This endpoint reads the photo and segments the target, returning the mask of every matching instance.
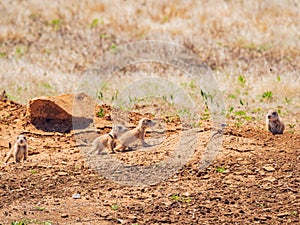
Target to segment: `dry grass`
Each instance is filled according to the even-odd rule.
[[[6,90],[15,100],[24,103],[34,96],[56,94],[76,91],[76,83],[82,74],[101,58],[103,54],[114,46],[134,41],[149,39],[156,39],[176,42],[191,50],[213,69],[214,75],[225,97],[226,107],[251,111],[273,107],[281,109],[288,118],[289,123],[300,123],[297,117],[300,107],[300,82],[299,77],[300,63],[300,5],[298,1],[233,1],[199,1],[195,0],[181,1],[150,1],[140,2],[132,0],[126,1],[76,1],[69,2],[58,0],[44,2],[43,1],[5,1],[0,4],[0,62],[1,70],[0,74],[1,88]],[[262,99],[262,95],[268,91],[274,95],[269,99]],[[237,79],[242,76],[246,80],[243,87]],[[263,110],[259,116],[262,120]]]

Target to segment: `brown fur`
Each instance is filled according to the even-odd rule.
[[[114,151],[124,151],[126,147],[130,146],[129,145],[137,140],[140,140],[143,146],[148,146],[148,145],[144,140],[146,129],[148,127],[150,127],[154,125],[155,124],[152,120],[145,118],[144,118],[140,120],[136,128],[132,129],[133,130],[128,131],[124,134],[117,140],[118,144],[117,145],[114,149]]]
[[[269,110],[266,116],[266,129],[272,133],[273,135],[278,134],[283,134],[285,127],[285,126],[283,122],[279,116],[277,111],[275,110]]]
[[[9,145],[10,151],[8,152],[4,162],[6,163],[8,162],[10,158],[14,158],[14,160],[17,164],[18,163],[23,159],[23,161],[26,161],[28,157],[28,149],[27,140],[26,136],[22,135],[19,135],[17,138],[16,142],[12,147],[10,142]]]
[[[93,141],[92,146],[90,153],[92,153],[97,150],[97,154],[100,154],[101,151],[106,148],[109,148],[110,152],[113,153],[114,153],[114,149],[113,151],[114,145],[115,139],[116,139],[127,131],[127,128],[119,125],[113,127],[110,133],[102,135],[98,137]]]

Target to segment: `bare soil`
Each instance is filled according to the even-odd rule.
[[[0,101],[1,130],[0,153],[1,162],[8,149],[8,142],[13,140],[17,134],[23,132],[29,137],[29,160],[25,163],[0,165],[0,224],[10,224],[15,221],[24,221],[28,224],[151,224],[300,224],[299,168],[300,158],[300,135],[297,129],[294,133],[286,132],[282,135],[275,136],[264,130],[264,125],[251,122],[239,128],[229,123],[224,133],[223,149],[215,160],[205,170],[199,170],[202,154],[210,137],[210,129],[208,125],[203,126],[199,134],[199,141],[192,159],[175,174],[156,184],[142,187],[119,184],[104,177],[88,165],[84,156],[79,149],[72,133],[66,134],[40,131],[27,122],[25,106],[17,104],[9,100]],[[169,153],[166,146],[146,154],[139,150],[118,153],[112,156],[129,164],[146,165],[163,159]],[[172,121],[167,124],[166,140],[179,134],[181,130],[176,128],[178,121]],[[105,133],[105,127],[111,122],[108,117],[96,120],[98,128],[104,128],[100,131]],[[80,199],[73,198],[73,194],[80,194]],[[139,118],[138,114],[135,119],[132,123],[136,123]]]

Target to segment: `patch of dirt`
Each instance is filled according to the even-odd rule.
[[[300,188],[299,168],[300,158],[300,131],[274,136],[263,129],[264,125],[252,122],[239,127],[229,123],[224,133],[223,150],[206,170],[199,170],[203,153],[211,134],[209,124],[202,126],[197,133],[199,138],[192,158],[179,171],[157,184],[142,187],[122,185],[105,178],[90,167],[79,148],[73,133],[66,134],[40,131],[26,121],[26,107],[7,100],[0,102],[0,155],[1,163],[8,148],[8,144],[21,132],[25,133],[29,140],[29,159],[27,163],[0,165],[0,224],[10,224],[14,221],[26,220],[28,224],[39,224],[50,220],[52,224],[186,224],[300,224]],[[133,150],[111,156],[128,164],[141,166],[155,164],[172,154],[172,146],[183,131],[176,120],[166,120],[166,132],[161,136],[163,141],[161,146],[142,149],[137,145],[133,145]],[[101,134],[107,132],[112,124],[108,115],[96,120],[96,126]],[[142,116],[134,113],[130,122],[133,127]],[[149,142],[154,137],[149,129],[145,140]],[[73,194],[81,194],[77,200]],[[106,111],[112,110],[107,106]]]

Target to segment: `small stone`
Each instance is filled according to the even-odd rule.
[[[81,197],[82,196],[78,193],[75,194],[71,197],[74,199],[80,199]]]
[[[186,197],[189,197],[190,195],[190,193],[188,192],[184,192],[182,195]]]
[[[210,198],[212,199],[210,200],[220,200],[218,201],[222,200],[222,196],[214,196]]]
[[[272,177],[267,177],[263,179],[264,181],[273,182],[277,180],[276,178]]]
[[[269,172],[271,172],[275,171],[275,168],[270,166],[264,166],[263,169]]]
[[[211,177],[209,175],[205,175],[201,178],[204,179],[209,179]]]
[[[259,221],[266,221],[267,219],[267,218],[262,216],[261,216],[254,217],[254,220]]]
[[[288,212],[285,212],[277,214],[277,217],[282,218],[290,215],[290,213]]]
[[[57,172],[57,175],[60,176],[65,176],[69,174],[66,172]]]
[[[135,221],[137,220],[137,216],[133,215],[128,215],[128,219]]]
[[[64,214],[66,213],[60,215],[62,216],[60,217],[64,218],[68,218],[68,214]]]
[[[126,223],[126,221],[121,219],[117,219],[118,222],[122,224]]]

